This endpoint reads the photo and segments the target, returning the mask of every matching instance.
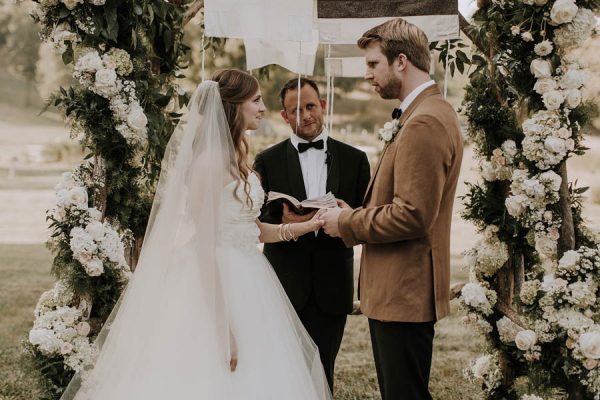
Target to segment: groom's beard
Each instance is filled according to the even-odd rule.
[[[387,82],[385,86],[380,86],[380,90],[379,94],[382,99],[399,99],[400,95],[402,84],[401,80],[396,77],[393,73],[389,73]]]

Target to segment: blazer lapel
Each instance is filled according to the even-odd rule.
[[[436,84],[428,87],[419,94],[402,114],[400,118],[400,124],[403,126],[410,116],[424,99],[432,95],[440,94],[439,89]],[[379,158],[377,165],[368,185],[363,202],[363,206],[365,206],[371,193],[373,184],[378,172],[384,155],[386,151],[397,139],[401,134],[404,128],[402,127],[395,137],[391,141],[386,143]]]
[[[290,191],[289,193],[297,199],[297,200],[302,201],[307,198],[301,167],[299,159],[298,152],[289,139],[286,148],[286,153],[285,155],[288,174],[288,179]]]
[[[326,164],[327,171],[326,192],[331,192],[337,197],[339,189],[340,179],[340,162],[338,149],[337,142],[330,137],[327,141],[327,147],[329,162],[328,166]]]

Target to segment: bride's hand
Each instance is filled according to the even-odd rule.
[[[320,216],[327,210],[325,209],[319,209],[314,215],[308,222],[312,232],[319,230],[323,226],[323,222],[320,218]]]

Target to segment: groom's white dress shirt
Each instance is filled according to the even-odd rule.
[[[326,166],[328,132],[324,126],[322,131],[313,141],[324,140],[324,149],[310,148],[303,152],[299,153],[299,157],[307,199],[311,199],[317,197],[322,196],[326,194],[327,175],[327,164]],[[298,150],[298,143],[308,143],[308,141],[303,139],[292,133],[290,138],[293,146]]]
[[[435,85],[435,81],[434,80],[430,80],[426,82],[415,88],[401,103],[399,108],[404,112],[410,105],[419,94],[427,88],[433,85]]]

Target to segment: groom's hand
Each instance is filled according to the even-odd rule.
[[[316,210],[310,213],[304,215],[300,215],[291,210],[287,203],[283,203],[282,223],[292,223],[303,222],[311,220],[318,210]]]
[[[319,217],[323,224],[323,228],[326,234],[332,237],[340,237],[340,234],[338,226],[339,214],[344,210],[341,208],[332,208],[322,213]]]

